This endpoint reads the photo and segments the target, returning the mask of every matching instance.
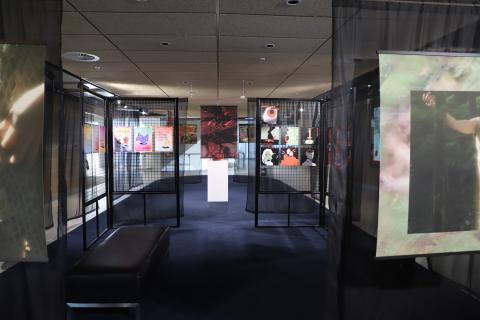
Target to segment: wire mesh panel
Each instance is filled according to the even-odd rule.
[[[247,210],[252,207],[251,191],[255,190],[255,197],[253,205],[256,215],[256,226],[262,220],[269,221],[269,226],[276,226],[280,223],[272,223],[271,218],[259,220],[258,213],[280,214],[288,214],[286,226],[301,225],[301,223],[291,224],[291,214],[314,215],[318,218],[301,219],[308,225],[318,225],[321,221],[321,211],[318,205],[322,188],[324,162],[323,158],[323,121],[322,112],[319,101],[305,100],[275,99],[256,99],[255,110],[250,106],[250,115],[254,112],[256,120],[256,130],[254,151],[256,155],[254,179],[249,178],[249,185],[255,180],[255,187],[249,187],[249,194],[247,202]],[[249,177],[253,172],[249,170]]]
[[[120,98],[109,102],[112,132],[111,141],[113,147],[112,158],[112,191],[116,198],[114,222],[129,223],[134,223],[138,221],[138,217],[129,221],[129,213],[127,212],[133,205],[127,203],[137,203],[142,209],[143,215],[141,219],[144,223],[160,218],[179,217],[182,206],[179,182],[181,173],[180,164],[184,165],[183,153],[184,147],[179,144],[178,133],[179,121],[184,121],[179,116],[179,110],[186,115],[187,101],[172,99],[138,98]],[[166,206],[157,202],[161,200],[150,200],[148,211],[146,203],[147,194],[176,194],[178,199],[173,200],[172,206]],[[135,194],[143,194],[143,200],[131,196]],[[126,196],[121,195],[131,195],[130,199]]]

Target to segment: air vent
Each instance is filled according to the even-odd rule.
[[[66,60],[78,62],[96,62],[100,60],[101,59],[97,56],[92,54],[81,52],[67,52],[62,55],[62,57]]]

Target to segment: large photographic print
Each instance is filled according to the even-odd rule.
[[[404,54],[380,53],[380,90],[381,102],[380,125],[380,172],[379,217],[377,240],[377,257],[409,256],[479,251],[480,247],[479,215],[479,171],[480,155],[479,151],[480,115],[480,61],[477,56],[410,53]]]
[[[229,158],[235,158],[237,153],[237,107],[233,106],[226,107],[216,106],[201,106],[201,157],[204,158],[220,159]]]
[[[0,201],[0,261],[48,261],[45,234],[44,211],[43,161],[44,90],[45,58],[45,50],[44,46],[28,45],[18,45],[0,44]]]

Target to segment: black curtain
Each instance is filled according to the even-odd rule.
[[[357,80],[367,73],[375,73],[378,66],[377,50],[422,51],[444,51],[475,52],[479,50],[478,31],[479,7],[473,5],[474,1],[440,1],[433,2],[413,1],[355,1],[334,1],[333,15],[332,62],[332,91],[330,95],[328,127],[332,127],[334,148],[328,188],[330,193],[329,200],[330,214],[327,222],[328,236],[328,272],[326,276],[326,298],[325,319],[337,319],[345,317],[344,311],[349,306],[344,295],[343,287],[345,276],[344,252],[351,233],[352,205],[355,204],[354,219],[365,223],[367,231],[374,234],[376,229],[376,206],[366,206],[366,210],[359,209],[361,199],[354,199],[353,194],[360,194],[377,181],[378,170],[365,170],[363,162],[358,160],[360,150],[363,155],[371,150],[362,150],[370,147],[370,136],[357,130],[365,130],[365,126],[358,125],[364,116],[366,101],[356,102],[356,95],[359,84]],[[457,280],[471,289],[480,289],[480,277],[467,270],[479,262],[473,257],[458,256],[430,259],[434,270]],[[365,306],[364,311],[369,314],[356,314],[357,318],[378,318],[385,309],[378,305],[370,309]],[[378,94],[369,94],[369,99],[378,99]],[[372,187],[378,189],[378,184]]]
[[[47,228],[54,228],[53,233],[58,240],[48,246],[49,263],[34,263],[4,264],[2,269],[7,271],[0,273],[0,318],[6,319],[45,320],[65,319],[64,280],[64,269],[66,222],[66,200],[64,167],[65,148],[63,137],[65,123],[62,108],[62,98],[60,93],[62,86],[62,69],[47,67],[45,81],[44,166],[44,192],[45,223]],[[9,43],[46,45],[47,62],[61,67],[61,38],[62,0],[0,0],[0,42]]]

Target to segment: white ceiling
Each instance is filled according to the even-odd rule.
[[[331,0],[303,0],[299,6],[288,7],[283,0],[150,0],[143,2],[132,0],[64,0],[63,33],[63,52],[72,51],[88,52],[99,56],[101,60],[96,63],[79,63],[64,61],[64,68],[121,95],[172,97],[189,97],[190,106],[205,104],[245,105],[245,101],[240,99],[242,92],[242,79],[246,84],[245,89],[247,97],[311,98],[329,89],[331,84],[331,45],[328,39],[331,35]],[[276,47],[269,49],[264,47],[268,43],[274,43]],[[170,46],[161,46],[164,41],[171,42]],[[185,82],[192,82],[192,91],[190,85]]]

